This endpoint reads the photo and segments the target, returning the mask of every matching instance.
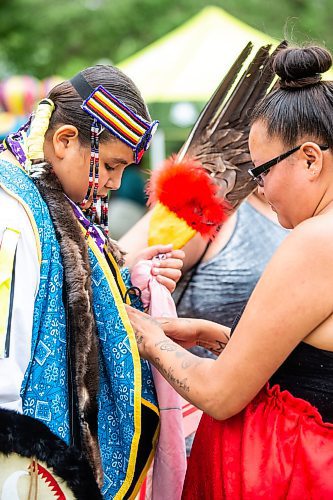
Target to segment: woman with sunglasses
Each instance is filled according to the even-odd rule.
[[[284,240],[268,265],[254,290],[242,315],[232,332],[216,323],[195,319],[161,320],[156,322],[132,309],[129,314],[136,334],[141,355],[152,362],[182,396],[205,412],[195,438],[183,494],[183,499],[240,499],[253,500],[263,497],[274,499],[324,499],[333,497],[333,296],[332,292],[333,274],[333,82],[321,81],[321,74],[331,67],[332,59],[328,50],[317,47],[283,49],[274,58],[274,69],[279,78],[279,86],[259,102],[254,111],[249,141],[251,156],[255,166],[250,173],[256,180],[283,227],[293,230]],[[201,359],[183,349],[197,344],[223,351],[217,360]]]

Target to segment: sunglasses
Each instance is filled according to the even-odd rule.
[[[248,170],[249,174],[252,178],[260,187],[264,187],[264,174],[269,172],[270,168],[274,166],[282,161],[291,155],[302,147],[302,144],[282,154],[263,164],[257,167]],[[319,145],[319,148],[324,151],[330,148],[326,145]]]

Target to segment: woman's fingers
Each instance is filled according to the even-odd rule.
[[[175,281],[176,282],[178,282],[182,274],[180,269],[178,268],[158,267],[154,267],[153,265],[151,272],[154,276],[159,276],[163,277],[168,278]]]
[[[141,320],[150,321],[151,319],[151,317],[147,314],[127,304],[124,304],[126,309],[126,311],[131,321],[140,321],[141,318]]]
[[[151,273],[161,284],[165,285],[170,292],[173,292],[176,286],[176,283],[180,280],[181,276],[181,269],[183,265],[183,261],[179,259],[170,258],[162,261],[154,261]]]
[[[185,257],[185,252],[182,250],[173,250],[171,253],[171,257],[175,259],[179,259],[183,261]]]
[[[165,335],[167,336],[183,347],[187,348],[191,347],[196,344],[197,340],[197,321],[189,318],[158,318],[157,320]]]
[[[161,254],[161,255],[170,254],[173,252],[172,248],[172,244],[168,244],[170,245],[155,245],[148,247],[141,252],[140,257],[149,260]]]
[[[168,277],[158,274],[160,275],[155,276],[158,282],[166,287],[170,293],[173,293],[176,287],[176,282],[180,279],[178,278],[177,280],[170,277],[169,279]]]
[[[129,306],[125,304],[125,307],[133,329],[135,336],[136,341],[140,356],[144,358],[146,357],[145,346],[146,339],[145,336],[145,332],[149,331],[149,326],[145,317],[146,315]],[[142,323],[145,323],[145,327],[143,327]]]
[[[154,266],[158,268],[169,268],[182,269],[183,265],[183,261],[181,258],[173,257],[168,257],[170,258],[160,259],[154,259],[153,262],[153,266]]]
[[[125,305],[126,311],[130,320],[132,324],[136,329],[144,334],[145,338],[147,338],[152,334],[153,336],[155,331],[162,331],[161,327],[157,321],[147,314],[140,311],[126,304]]]

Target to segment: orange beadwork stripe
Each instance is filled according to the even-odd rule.
[[[128,140],[132,141],[135,147],[140,141],[141,137],[135,134],[130,130],[126,127],[115,117],[96,101],[92,99],[87,102],[87,106],[92,108],[94,112],[96,112],[103,116],[106,121],[110,122],[112,126],[119,130],[121,134],[125,135]]]
[[[106,98],[101,92],[95,92],[94,98],[110,112],[116,116],[132,130],[138,134],[143,135],[146,130],[138,124],[128,115],[124,112],[111,101]]]

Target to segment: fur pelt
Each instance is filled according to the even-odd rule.
[[[65,444],[62,440],[52,433],[48,427],[41,422],[31,417],[19,414],[13,411],[0,409],[0,453],[7,455],[14,453],[24,457],[34,458],[38,461],[45,462],[48,467],[53,469],[54,473],[59,477],[65,480],[67,484],[77,498],[81,500],[94,500],[103,499],[95,480],[90,466],[85,458],[74,448]]]
[[[119,267],[120,267],[124,266],[125,262],[125,258],[126,252],[123,251],[119,246],[117,242],[109,237],[109,236],[105,235],[106,237],[106,241],[107,251],[112,254],[116,261]]]
[[[71,353],[74,358],[75,385],[77,394],[82,446],[94,471],[97,482],[100,486],[103,481],[103,474],[97,434],[97,400],[99,372],[98,367],[98,342],[92,304],[91,271],[89,262],[87,245],[72,208],[64,195],[61,185],[57,178],[53,173],[50,165],[44,165],[45,173],[34,180],[36,185],[48,206],[55,229],[57,238],[60,246],[64,269],[64,281],[67,294],[69,327],[73,349]]]

